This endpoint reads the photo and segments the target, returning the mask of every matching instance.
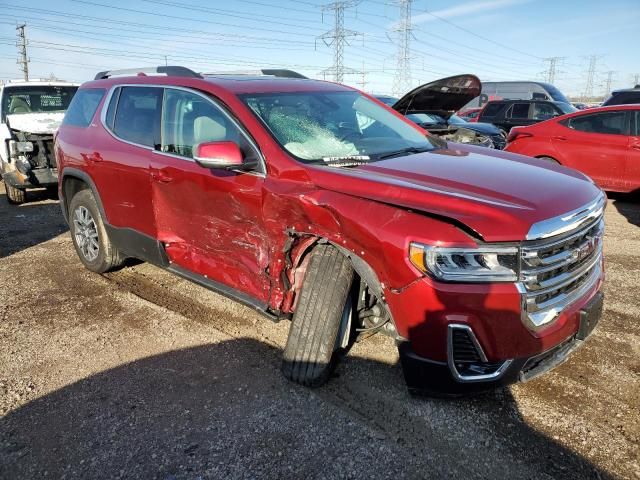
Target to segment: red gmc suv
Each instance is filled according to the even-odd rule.
[[[152,75],[135,72],[102,72],[78,89],[56,138],[60,202],[81,262],[98,274],[119,267],[128,256],[144,260],[246,304],[273,319],[292,320],[282,366],[285,377],[308,386],[319,386],[329,378],[333,366],[360,332],[382,332],[396,338],[408,388],[415,393],[458,394],[529,379],[557,365],[591,333],[601,315],[603,268],[602,249],[604,194],[582,173],[542,160],[439,140],[371,97],[346,86],[301,78],[282,78],[284,70],[269,76],[202,76],[182,67],[157,67]]]

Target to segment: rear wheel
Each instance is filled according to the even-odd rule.
[[[8,202],[14,204],[23,204],[26,200],[26,191],[15,187],[11,185],[4,179],[4,184]]]
[[[106,231],[96,200],[90,190],[81,190],[72,198],[69,209],[69,217],[71,234],[75,249],[80,259],[86,268],[97,273],[103,273],[115,269],[123,264],[124,258],[111,242]]]
[[[306,386],[315,387],[322,385],[327,381],[335,365],[336,353],[340,346],[341,325],[347,321],[351,311],[351,299],[350,292],[354,277],[354,272],[349,260],[331,245],[320,245],[312,251],[297,305],[293,318],[283,356],[282,372],[288,379]]]

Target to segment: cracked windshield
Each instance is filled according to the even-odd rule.
[[[357,92],[298,92],[288,93],[245,95],[243,100],[267,126],[278,141],[286,150],[301,161],[327,164],[345,162],[350,165],[412,153],[417,153],[434,149],[437,145],[423,133],[398,118],[392,113]]]

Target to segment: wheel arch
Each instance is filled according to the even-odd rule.
[[[63,215],[66,221],[69,222],[69,214],[68,210],[70,202],[74,195],[80,191],[86,189],[91,190],[93,194],[104,222],[108,223],[104,208],[97,188],[91,177],[84,171],[72,167],[68,167],[63,170],[61,181],[61,193],[60,204]]]
[[[285,310],[295,311],[296,299],[299,293],[306,270],[306,266],[309,255],[318,244],[327,244],[332,246],[349,260],[354,271],[366,284],[370,290],[384,306],[395,328],[395,322],[386,301],[384,291],[384,283],[368,262],[355,252],[321,235],[306,233],[302,235],[292,234],[285,250],[286,260],[286,267],[282,272],[285,288],[289,289],[291,296],[284,299]]]

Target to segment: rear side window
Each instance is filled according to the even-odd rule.
[[[626,134],[626,116],[624,111],[606,112],[587,115],[583,115],[569,119],[567,126],[572,129],[579,131],[590,133],[621,135]]]
[[[528,118],[529,107],[529,103],[516,103],[512,105],[509,117],[514,118],[524,119]]]
[[[503,106],[503,104],[499,103],[489,103],[484,109],[481,114],[484,117],[491,117],[495,116],[499,113]]]
[[[105,89],[90,88],[78,90],[71,102],[63,120],[62,124],[67,125],[81,127],[88,127],[91,122],[102,99],[105,93]]]
[[[113,126],[113,131],[119,138],[139,145],[153,147],[159,146],[160,140],[160,117],[163,93],[163,89],[156,87],[122,87],[118,101]]]

